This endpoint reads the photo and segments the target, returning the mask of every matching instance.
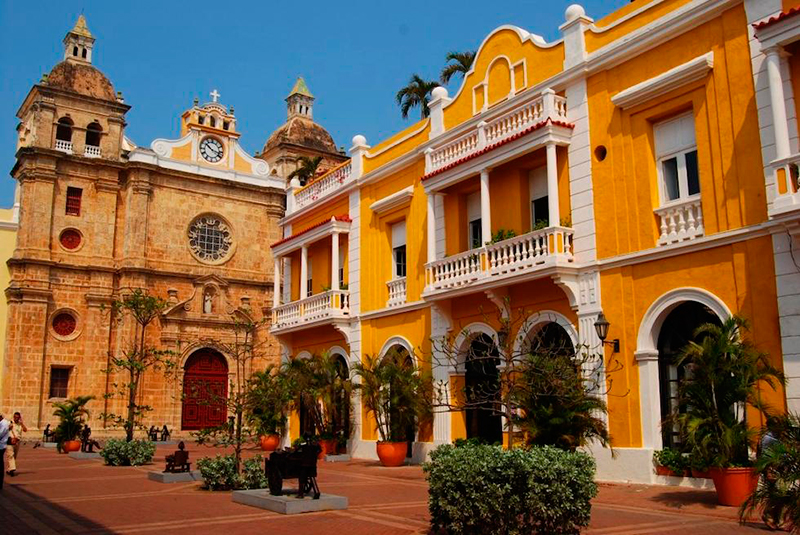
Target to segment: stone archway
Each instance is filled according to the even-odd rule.
[[[226,402],[228,391],[228,366],[225,357],[219,352],[210,348],[201,348],[192,353],[188,358],[184,366],[181,430],[195,430],[222,425],[226,422],[227,413]]]

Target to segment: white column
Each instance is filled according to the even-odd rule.
[[[434,192],[429,192],[427,195],[427,262],[429,263],[436,260],[436,237],[435,204],[436,197]]]
[[[482,236],[481,244],[482,246],[492,240],[491,229],[491,211],[490,204],[489,181],[489,169],[485,169],[481,171],[480,178],[480,190],[481,212],[481,224],[482,228],[481,232]]]
[[[301,260],[300,283],[300,299],[304,299],[308,296],[307,289],[308,258],[307,250],[307,246],[303,246],[301,252]]]
[[[331,264],[331,289],[335,291],[340,289],[339,270],[339,233],[335,231],[332,235]]]
[[[781,74],[781,57],[784,51],[779,47],[773,47],[766,50],[766,62],[775,140],[776,154],[776,159],[781,159],[790,156],[790,150],[788,124],[786,112],[784,91],[783,90],[783,82]]]
[[[281,257],[274,257],[274,276],[273,299],[273,309],[280,307],[281,283]]]
[[[550,142],[546,147],[547,182],[548,194],[549,220],[550,226],[556,226],[560,225],[559,203],[558,180],[556,145]]]

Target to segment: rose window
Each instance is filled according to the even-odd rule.
[[[80,232],[74,229],[65,229],[61,234],[59,239],[62,246],[66,249],[71,250],[75,250],[80,246],[82,239]]]
[[[226,222],[219,218],[212,215],[203,215],[193,221],[188,230],[189,245],[193,253],[201,260],[209,262],[215,262],[223,259],[230,253],[233,243],[231,231]]]
[[[76,328],[76,320],[74,316],[66,312],[62,312],[53,317],[52,323],[53,331],[60,336],[65,337],[73,334]]]

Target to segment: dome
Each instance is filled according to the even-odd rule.
[[[336,153],[337,151],[335,144],[331,135],[323,127],[304,116],[297,115],[292,117],[283,125],[271,134],[264,147],[263,152],[266,152],[280,144],[289,144],[296,145],[323,152]]]
[[[47,85],[78,93],[90,97],[111,101],[116,101],[116,93],[111,83],[105,75],[90,64],[67,61],[63,61],[54,67],[47,78]]]

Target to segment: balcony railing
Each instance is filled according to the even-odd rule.
[[[281,329],[327,319],[345,319],[349,317],[349,292],[345,290],[331,290],[326,292],[303,299],[282,305],[273,310],[273,329]]]
[[[660,236],[658,241],[658,245],[666,245],[703,236],[704,232],[701,198],[697,196],[689,199],[681,199],[659,208],[654,211],[659,219]]]
[[[71,141],[57,140],[55,142],[55,148],[56,150],[64,152],[68,154],[73,154],[73,145]]]
[[[348,161],[329,171],[302,188],[294,192],[295,206],[295,210],[302,208],[342,187],[349,179],[351,175],[351,163]]]
[[[426,292],[462,287],[474,283],[479,283],[493,278],[535,272],[538,266],[558,258],[570,262],[573,258],[573,230],[569,228],[554,226],[532,232],[493,244],[461,253],[426,264]]]
[[[401,277],[387,282],[387,286],[389,291],[389,298],[387,302],[387,307],[393,307],[402,305],[406,303],[406,277]]]
[[[84,156],[86,157],[93,158],[97,158],[101,157],[101,151],[99,146],[85,145]]]
[[[478,123],[476,129],[466,133],[440,147],[433,150],[426,154],[426,174],[430,174],[472,155],[490,146],[504,141],[521,132],[548,119],[566,122],[567,118],[567,103],[565,98],[556,95],[551,92],[543,95],[526,104],[487,122]]]
[[[774,174],[776,196],[770,208],[770,214],[771,216],[790,211],[800,209],[800,154],[794,154],[787,158],[773,161],[772,166]]]

